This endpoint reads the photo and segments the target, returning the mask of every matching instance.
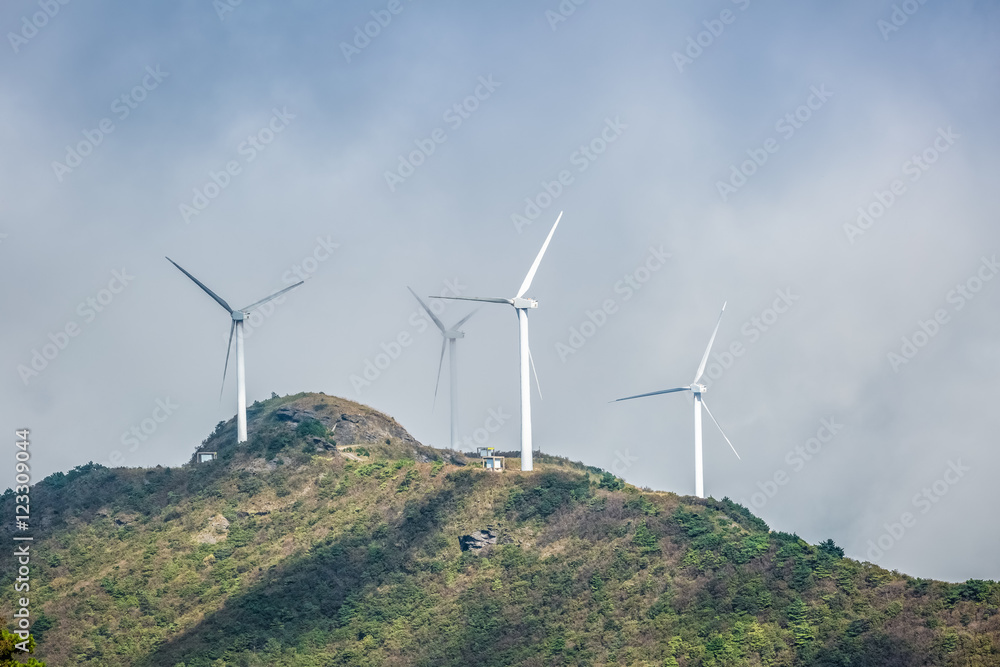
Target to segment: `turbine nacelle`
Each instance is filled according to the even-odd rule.
[[[698,394],[706,393],[708,391],[708,387],[704,385],[700,384],[692,384],[689,388],[693,393]]]
[[[446,331],[441,334],[447,339],[457,339],[464,338],[466,334],[462,331],[454,330],[449,330],[451,331]]]
[[[231,314],[232,320],[236,322],[244,321],[245,317],[245,313],[243,311],[235,310]]]
[[[538,301],[530,298],[521,297],[517,297],[511,300],[512,305],[517,309],[534,309],[538,308]]]

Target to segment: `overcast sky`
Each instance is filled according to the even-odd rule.
[[[5,429],[31,428],[33,479],[89,462],[133,466],[180,465],[219,422],[236,412],[233,369],[219,401],[229,316],[163,258],[167,254],[238,308],[286,286],[301,272],[311,280],[248,325],[246,357],[248,400],[308,390],[348,397],[389,413],[426,445],[448,445],[447,384],[431,407],[441,339],[408,292],[513,297],[559,211],[566,211],[530,291],[541,307],[530,313],[532,349],[545,400],[532,399],[536,447],[613,471],[636,485],[694,494],[691,396],[674,394],[611,405],[616,397],[690,384],[723,302],[728,301],[709,370],[707,402],[743,458],[738,461],[709,420],[704,421],[706,492],[746,503],[772,526],[815,542],[831,537],[856,558],[924,577],[1000,579],[997,467],[1000,272],[996,193],[1000,5],[986,1],[769,3],[758,0],[447,2],[400,0],[341,3],[210,0],[133,3],[10,0],[0,10],[5,43],[0,49],[0,269],[4,285],[0,398]],[[513,308],[487,305],[469,321],[459,345],[460,431],[471,443],[518,449],[517,325]],[[469,304],[451,301],[441,316],[449,325],[470,311]]]

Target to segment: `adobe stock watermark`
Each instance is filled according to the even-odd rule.
[[[419,306],[412,311],[407,320],[409,328],[402,330],[387,342],[381,341],[379,345],[381,351],[377,353],[371,358],[365,358],[362,372],[351,374],[348,378],[356,394],[360,396],[363,390],[379,379],[414,341],[415,337],[426,332],[432,323],[428,314]],[[439,293],[440,296],[461,296],[467,288],[457,279],[444,281],[444,286]],[[446,299],[431,299],[429,307],[439,318],[448,308],[448,304],[454,303]]]
[[[61,183],[66,175],[71,173],[82,164],[85,159],[116,129],[115,121],[109,117],[105,117],[96,123],[96,128],[82,130],[83,139],[74,145],[67,145],[63,161],[54,160],[51,165],[57,181]],[[163,72],[158,64],[155,68],[148,65],[140,82],[128,91],[117,97],[110,103],[110,111],[119,122],[123,121],[147,99],[149,93],[157,89],[166,78],[170,76],[170,72]]]
[[[936,309],[929,319],[918,319],[916,329],[908,336],[902,336],[899,352],[892,351],[887,354],[887,360],[894,373],[898,373],[901,366],[909,363],[921,349],[925,348],[940,331],[941,327],[951,321],[951,315],[945,307]],[[992,280],[1000,270],[995,253],[991,258],[981,257],[980,264],[975,272],[963,282],[957,284],[945,296],[946,303],[952,305],[952,312],[959,312],[982,290],[986,283]]]
[[[866,233],[907,191],[907,185],[900,177],[892,181],[886,190],[874,190],[873,200],[857,209],[858,216],[855,223],[844,223],[843,228],[848,241],[853,245],[858,237]],[[931,144],[902,163],[900,169],[903,175],[912,183],[917,182],[945,152],[949,150],[960,136],[949,125],[946,129],[938,127],[937,135]]]
[[[738,168],[735,164],[730,165],[730,174],[727,181],[718,180],[715,184],[723,203],[727,202],[729,197],[740,189],[767,163],[771,156],[781,149],[781,141],[770,136],[763,142],[761,147],[746,149],[749,158],[741,163]],[[812,86],[804,103],[777,120],[774,127],[776,132],[780,134],[783,141],[789,141],[833,96],[824,83],[819,86]]]
[[[395,16],[399,15],[405,8],[401,0],[389,0],[385,8],[369,11],[373,19],[361,25],[355,26],[352,42],[341,41],[339,45],[347,63],[351,63],[353,57],[362,53],[372,42],[376,38],[391,24]]]
[[[41,11],[35,12],[29,16],[22,16],[20,29],[17,33],[8,31],[7,37],[14,53],[18,54],[23,46],[27,45],[29,41],[38,35],[40,30],[47,26],[52,19],[61,11],[62,6],[68,5],[71,0],[38,0],[37,4]]]
[[[135,278],[124,269],[111,271],[111,278],[106,287],[99,290],[79,303],[75,311],[82,321],[83,327],[77,319],[72,319],[54,332],[49,332],[47,336],[48,341],[30,351],[30,359],[27,364],[19,364],[16,369],[21,380],[27,387],[33,378],[37,377],[51,365],[69,345],[72,339],[80,335],[84,326],[93,322],[100,313],[104,312]]]
[[[893,11],[889,15],[888,20],[879,18],[876,22],[876,26],[882,35],[884,41],[888,41],[891,34],[900,30],[900,28],[908,22],[910,17],[914,15],[918,12],[922,5],[926,4],[927,0],[904,0],[899,4],[892,4]]]
[[[180,406],[172,401],[169,396],[163,399],[157,398],[154,403],[155,406],[149,416],[143,419],[137,424],[133,425],[120,435],[120,441],[123,447],[128,447],[128,452],[133,453],[156,433],[162,424],[168,420]],[[124,463],[125,458],[122,452],[116,449],[110,452],[107,467],[119,467]]]
[[[544,16],[553,32],[555,32],[560,23],[566,22],[571,16],[575,14],[578,8],[587,2],[587,0],[561,0],[555,8],[546,10]]]
[[[338,243],[333,242],[330,235],[316,237],[316,243],[311,252],[294,264],[282,274],[281,279],[287,286],[302,280],[306,280],[313,276],[325,262],[329,260],[340,246]],[[277,308],[285,303],[289,295],[282,295],[250,311],[244,321],[244,340],[248,339],[276,312]],[[229,332],[224,332],[223,337],[229,343]]]
[[[624,479],[625,473],[640,459],[631,455],[627,448],[624,452],[616,449],[614,461],[611,466],[611,472],[618,477]]]
[[[705,50],[712,46],[723,33],[728,25],[732,25],[739,15],[728,9],[724,9],[720,13],[718,18],[709,19],[702,22],[705,29],[687,38],[687,45],[683,53],[677,51],[673,52],[672,57],[679,72],[683,74],[685,66],[690,65],[703,54]],[[751,0],[730,0],[737,5],[741,12],[746,10],[751,4]]]
[[[212,4],[220,21],[224,22],[227,17],[227,15],[235,12],[236,8],[242,4],[243,0],[213,0]]]
[[[400,153],[395,171],[384,171],[384,177],[390,192],[395,192],[398,185],[404,183],[436,151],[438,146],[448,140],[448,132],[440,126],[429,133],[428,137],[414,140],[415,149],[404,155]],[[452,131],[459,129],[471,116],[502,84],[493,80],[493,74],[478,77],[478,84],[469,96],[447,108],[442,115],[442,119]]]
[[[801,297],[792,293],[791,288],[775,290],[776,297],[770,306],[763,309],[759,314],[750,318],[741,325],[740,332],[745,339],[745,343],[739,340],[732,341],[728,346],[721,347],[721,352],[713,352],[710,357],[711,361],[706,367],[705,375],[702,380],[706,386],[711,386],[712,381],[718,380],[735,364],[736,360],[744,355],[750,345],[756,342],[777,323],[781,316],[788,312]]]
[[[563,194],[566,188],[576,181],[571,169],[560,170],[552,181],[541,180],[541,189],[536,195],[525,198],[525,207],[522,214],[516,213],[511,214],[511,220],[517,232],[522,233],[524,227],[530,225]],[[620,121],[620,116],[613,118],[606,118],[600,132],[588,142],[582,145],[569,156],[569,161],[578,173],[583,173],[602,155],[607,151],[608,147],[619,139],[628,126]]]
[[[471,436],[467,435],[461,437],[463,444],[471,449],[478,447],[486,446],[491,440],[493,436],[500,432],[505,424],[512,419],[512,415],[505,412],[504,408],[501,406],[495,409],[489,409],[486,418],[481,426],[473,430]]]
[[[962,464],[961,459],[954,461],[950,460],[941,477],[930,484],[912,497],[911,502],[915,509],[919,509],[921,515],[926,515],[962,478],[973,469]],[[866,555],[871,562],[877,561],[902,540],[908,530],[916,526],[918,517],[911,512],[903,512],[898,522],[882,524],[886,531],[876,539],[867,541],[869,548]]]
[[[833,441],[835,437],[845,426],[837,422],[835,417],[820,419],[820,425],[815,435],[786,453],[784,460],[791,472],[782,467],[775,471],[768,480],[757,482],[758,491],[751,494],[749,505],[744,498],[739,501],[745,507],[760,510],[772,499],[777,495],[781,488],[789,483],[794,475],[804,469],[808,462],[816,458],[825,446]]]
[[[627,302],[651,280],[652,276],[663,268],[671,255],[664,251],[663,244],[658,247],[650,245],[645,259],[632,271],[626,274],[613,285],[613,293],[622,296],[606,298],[597,309],[585,311],[585,319],[578,324],[570,327],[567,342],[557,341],[554,348],[564,364],[570,356],[575,354],[606,325],[610,317],[619,312],[621,304]]]
[[[251,163],[285,130],[296,115],[288,111],[286,106],[279,109],[275,106],[267,123],[256,132],[247,136],[236,148],[237,154],[242,157],[242,161],[235,159],[227,161],[220,171],[209,170],[208,179],[202,186],[193,188],[193,197],[189,203],[183,202],[179,204],[179,212],[184,222],[188,225],[194,217],[199,215],[230,186],[234,178],[242,173],[245,166]]]

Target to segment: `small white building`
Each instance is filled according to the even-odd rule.
[[[495,448],[491,447],[478,447],[478,453],[483,462],[483,465],[485,469],[496,471],[502,471],[504,468],[504,463],[505,457],[494,455]]]

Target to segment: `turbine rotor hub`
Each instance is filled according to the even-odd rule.
[[[231,316],[233,321],[239,322],[244,320],[245,316],[244,312],[236,310],[232,312]]]
[[[690,388],[694,394],[699,394],[707,392],[708,388],[707,386],[700,384],[692,384]]]
[[[534,309],[538,308],[538,303],[536,300],[529,298],[518,297],[513,299],[513,306],[517,309]]]

